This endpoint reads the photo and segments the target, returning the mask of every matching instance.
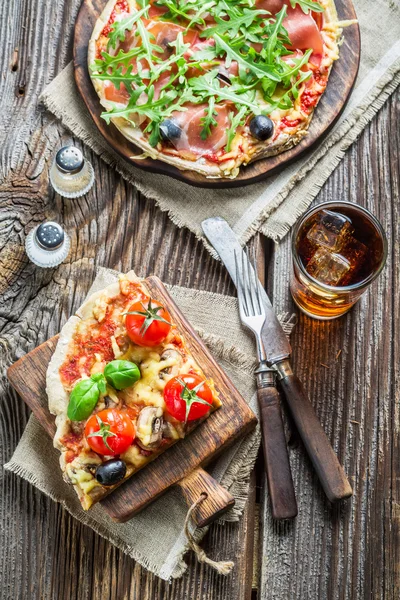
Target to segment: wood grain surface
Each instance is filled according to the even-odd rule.
[[[340,59],[334,63],[326,91],[321,98],[314,115],[307,136],[297,145],[284,153],[257,161],[241,169],[239,175],[234,180],[224,179],[208,179],[203,175],[189,171],[182,171],[164,162],[150,158],[137,160],[135,156],[143,154],[143,150],[137,147],[126,139],[113,124],[107,125],[100,115],[103,111],[89,76],[87,63],[88,45],[96,21],[106,5],[107,0],[83,0],[77,17],[74,35],[74,55],[75,79],[82,97],[96,125],[109,144],[120,154],[136,166],[152,172],[161,173],[200,187],[220,188],[237,187],[253,183],[280,170],[310,148],[328,131],[342,111],[351,91],[358,71],[360,52],[360,36],[358,23],[345,29],[343,43],[340,48]],[[357,18],[351,0],[335,0],[339,20],[352,20]]]
[[[400,265],[399,144],[400,91],[396,92],[348,151],[317,197],[317,202],[339,199],[356,201],[370,209],[381,220],[389,238],[389,264],[371,290],[349,314],[331,323],[317,323],[301,315],[292,337],[294,365],[352,483],[355,494],[347,507],[329,507],[301,445],[292,435],[290,458],[299,508],[295,523],[273,523],[264,481],[253,483],[242,522],[212,526],[203,546],[213,559],[233,559],[237,565],[229,577],[221,577],[188,554],[188,574],[171,585],[159,580],[18,477],[1,470],[0,495],[0,600],[251,600],[255,501],[261,501],[262,529],[258,548],[260,575],[259,600],[398,600],[400,593],[400,506],[399,367],[400,363],[399,298]],[[63,200],[48,187],[48,168],[53,155],[63,143],[78,142],[36,104],[39,93],[72,57],[72,33],[80,0],[16,0],[0,3],[2,75],[0,82],[2,104],[0,133],[1,157],[0,329],[2,369],[58,332],[70,313],[81,304],[100,264],[126,271],[133,266],[142,277],[153,271],[166,282],[230,294],[235,292],[226,272],[188,231],[177,229],[166,216],[84,147],[96,171],[96,185],[85,198],[74,201]],[[72,250],[67,262],[56,270],[39,270],[27,261],[22,245],[27,232],[44,218],[57,218],[72,234]],[[30,412],[2,378],[0,425],[0,465],[9,459],[23,432]],[[289,239],[278,246],[267,245],[268,289],[278,309],[294,309],[288,292]]]
[[[233,505],[234,499],[212,477],[199,470],[186,483],[181,480],[202,465],[208,464],[229,445],[255,428],[257,421],[256,417],[246,402],[221,368],[180,310],[158,277],[150,276],[144,281],[152,297],[167,306],[173,322],[183,334],[188,350],[208,378],[213,378],[222,406],[208,417],[185,438],[160,455],[152,462],[135,474],[101,502],[104,509],[112,519],[118,522],[125,522],[162,494],[171,486],[179,482],[185,497],[190,500],[189,507],[204,491],[210,496],[193,515],[199,526],[203,527],[215,520]],[[57,336],[42,344],[13,364],[7,371],[8,378],[14,388],[31,409],[48,434],[53,438],[55,431],[55,417],[48,411],[46,390],[46,376],[49,361],[57,343]],[[201,481],[203,488],[194,499],[195,490],[199,490]]]

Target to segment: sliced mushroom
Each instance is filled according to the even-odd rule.
[[[145,407],[140,411],[137,420],[136,440],[139,446],[146,450],[151,450],[157,448],[160,444],[162,439],[163,425],[163,412],[162,408],[150,407]]]
[[[117,402],[108,395],[106,396],[104,396],[104,400],[105,408],[113,408],[117,407],[119,403]]]
[[[159,372],[159,377],[164,380],[165,375],[169,375],[174,376],[178,375],[180,368],[183,364],[183,360],[181,355],[179,351],[173,347],[169,347],[171,348],[166,348],[163,352],[160,357],[160,361],[165,361],[169,359],[174,359],[176,360],[175,364],[170,366],[163,369]]]
[[[164,420],[163,427],[163,437],[167,439],[179,439],[180,437],[179,433],[175,427],[168,421]]]

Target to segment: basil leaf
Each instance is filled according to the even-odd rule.
[[[67,413],[68,418],[72,421],[81,421],[89,417],[96,405],[100,396],[99,382],[96,381],[92,378],[81,380],[76,384],[71,393]]]
[[[96,373],[91,376],[92,380],[97,383],[100,393],[104,394],[106,391],[106,381],[104,375],[101,373]]]
[[[141,378],[141,374],[139,368],[136,364],[125,360],[115,360],[109,363],[108,363],[104,370],[104,374],[108,383],[117,390],[122,390],[132,385]]]

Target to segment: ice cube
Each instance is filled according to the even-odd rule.
[[[346,217],[344,215],[327,210],[322,210],[319,214],[319,220],[311,228],[307,234],[307,237],[310,242],[318,246],[324,246],[334,252],[339,252],[345,244],[347,240],[354,230],[350,220]]]
[[[355,277],[360,270],[364,263],[367,257],[368,249],[363,243],[352,237],[350,237],[341,251],[341,256],[345,258],[350,264],[350,269],[341,285],[346,285],[352,283]]]
[[[346,275],[350,270],[351,266],[350,262],[345,257],[330,251],[324,247],[319,247],[315,252],[308,263],[306,269],[310,275],[322,283],[329,285],[335,286],[339,285]]]

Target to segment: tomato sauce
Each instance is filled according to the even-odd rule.
[[[117,326],[116,323],[106,316],[106,318],[101,324],[93,326],[90,334],[83,336],[78,334],[74,337],[74,341],[77,352],[63,363],[59,371],[62,382],[67,385],[71,385],[84,374],[89,375],[92,367],[96,360],[95,354],[100,355],[101,359],[108,362],[114,359],[114,354],[110,338],[114,333]]]
[[[300,119],[290,120],[285,117],[281,120],[282,127],[297,127],[301,122],[301,120]]]
[[[127,284],[126,294],[120,294],[113,299],[107,308],[104,320],[91,326],[85,334],[76,334],[73,339],[74,343],[74,350],[59,369],[59,374],[64,385],[70,386],[76,381],[81,378],[83,374],[90,375],[91,369],[96,361],[95,354],[99,355],[102,361],[107,362],[114,360],[114,352],[112,347],[111,338],[115,333],[117,327],[117,323],[113,318],[113,311],[116,310],[118,315],[126,310],[129,310],[129,306],[135,301],[146,298],[139,285],[133,281]],[[116,341],[120,348],[125,344],[126,340],[124,336],[120,335]]]
[[[81,368],[76,357],[72,357],[69,361],[64,363],[60,368],[59,372],[63,382],[69,384],[81,377]]]
[[[111,26],[115,21],[118,14],[125,13],[129,13],[129,6],[127,0],[118,0],[110,16],[109,20],[107,24],[102,31],[102,35],[107,36],[111,31]]]
[[[122,406],[121,409],[122,410],[126,411],[128,415],[131,420],[135,420],[137,417],[140,411],[140,408],[137,406]]]
[[[61,444],[69,449],[66,454],[66,460],[68,463],[73,461],[76,456],[78,455],[82,448],[82,438],[83,434],[81,433],[78,434],[71,431],[71,432],[67,434],[60,439]]]

